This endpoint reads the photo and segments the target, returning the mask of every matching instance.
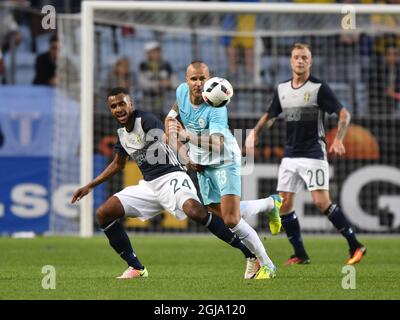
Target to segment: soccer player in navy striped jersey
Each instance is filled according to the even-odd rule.
[[[126,232],[118,220],[125,216],[136,217],[142,220],[146,220],[155,216],[166,210],[180,219],[188,217],[208,228],[213,234],[233,247],[240,249],[246,257],[254,256],[237,236],[226,226],[221,218],[208,212],[199,200],[195,186],[172,150],[165,142],[164,124],[151,113],[136,110],[127,90],[119,87],[111,90],[108,95],[108,106],[111,113],[122,127],[118,129],[119,142],[115,145],[116,153],[112,162],[93,180],[85,186],[78,189],[73,195],[72,203],[78,201],[92,190],[96,186],[109,179],[124,168],[127,158],[130,157],[136,162],[144,177],[137,186],[129,186],[109,198],[97,209],[96,214],[97,221],[109,240],[111,246],[128,265],[128,269],[118,278],[123,279],[139,278],[148,276],[147,270],[141,263],[136,255]]]
[[[343,141],[347,128],[350,122],[350,114],[340,103],[327,84],[311,76],[312,55],[309,46],[305,44],[297,43],[292,48],[291,57],[292,78],[288,81],[279,84],[268,111],[260,118],[257,124],[246,139],[246,151],[250,153],[258,142],[258,136],[264,126],[271,127],[278,116],[282,113],[287,125],[287,133],[285,151],[279,170],[277,190],[284,199],[280,212],[283,226],[294,249],[294,253],[285,264],[308,264],[310,260],[303,244],[299,223],[294,210],[294,203],[295,195],[305,182],[315,204],[321,213],[325,214],[332,223],[346,239],[349,245],[349,257],[346,263],[351,265],[360,261],[366,252],[366,248],[357,239],[347,219],[339,206],[331,201],[329,191],[329,168],[326,149],[324,125],[323,123],[325,112],[330,114],[335,113],[339,116],[337,134],[328,152],[341,157],[345,152]]]

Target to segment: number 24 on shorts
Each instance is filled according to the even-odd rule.
[[[185,187],[191,190],[190,184],[189,183],[187,179],[186,179],[179,181],[177,180],[179,179],[174,179],[170,180],[170,185],[174,187],[174,192],[176,195],[176,192],[180,190],[183,187]]]

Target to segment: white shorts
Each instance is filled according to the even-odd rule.
[[[195,186],[189,176],[184,172],[177,171],[162,176],[152,181],[147,181],[141,180],[137,186],[130,186],[115,194],[121,202],[124,208],[125,214],[129,217],[136,217],[144,221],[156,216],[165,210],[172,214],[180,221],[187,217],[183,211],[183,204],[189,199],[199,200]]]
[[[309,191],[320,190],[329,190],[329,165],[327,161],[323,160],[307,158],[283,158],[279,168],[277,191],[284,192],[292,192],[296,193],[305,183],[307,188]]]

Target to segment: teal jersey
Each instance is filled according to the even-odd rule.
[[[241,153],[237,142],[230,130],[228,124],[227,107],[214,108],[205,103],[198,106],[192,105],[190,101],[189,87],[186,83],[182,83],[176,90],[176,95],[180,118],[186,129],[198,135],[209,135],[216,134],[224,136],[224,147],[221,153],[217,152],[211,152],[207,146],[199,147],[191,142],[189,142],[189,155],[192,161],[198,164],[216,167],[220,167],[234,163],[240,163],[241,159]]]

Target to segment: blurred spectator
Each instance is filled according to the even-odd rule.
[[[6,8],[0,9],[0,43],[3,54],[7,51],[12,47],[17,45],[21,42],[22,38],[21,34],[19,31],[19,27],[14,17],[12,12]]]
[[[37,53],[37,40],[38,36],[48,32],[48,30],[42,28],[42,22],[43,14],[40,13],[44,5],[52,3],[45,3],[41,0],[30,0],[30,7],[37,11],[27,12],[23,12],[25,11],[18,12],[18,17],[19,21],[25,22],[29,27],[31,38],[31,43],[30,41],[31,49],[31,53]]]
[[[359,59],[359,38],[360,38],[359,34],[342,31],[342,33],[334,37],[335,39],[334,47],[337,48],[337,54],[334,56],[328,56],[331,60],[331,66],[333,66],[331,72],[335,75],[336,79],[331,79],[340,82],[345,82],[349,84],[354,84],[361,81],[361,65]]]
[[[235,53],[235,49],[231,46],[232,40],[232,36],[221,36],[221,43],[225,48],[225,52],[227,57],[228,63],[228,73],[227,77],[232,81],[235,76],[237,72],[237,63]],[[231,31],[235,30],[236,24],[236,15],[229,13],[223,16],[222,19],[221,26],[224,31]]]
[[[370,105],[370,112],[376,114],[392,114],[400,112],[400,68],[399,49],[394,45],[387,45],[384,56],[379,56],[373,63],[371,67],[369,83]]]
[[[115,87],[122,87],[127,88],[131,93],[135,86],[135,80],[133,72],[130,69],[130,60],[126,57],[122,57],[117,60],[112,69],[107,76],[105,87],[106,92]]]
[[[46,85],[55,86],[57,83],[56,69],[57,65],[57,60],[59,56],[60,45],[57,37],[58,36],[54,35],[49,38],[49,50],[46,52],[41,54],[36,58],[35,67],[35,76],[32,84],[39,85]]]
[[[3,54],[17,46],[18,46],[22,39],[21,33],[18,31],[19,27],[17,23],[14,18],[13,14],[10,10],[6,8],[2,8],[0,11],[0,56],[1,54],[0,61],[0,79],[3,84],[7,83],[4,61],[2,57]]]
[[[167,93],[179,84],[179,80],[177,76],[174,72],[169,62],[163,60],[161,50],[160,43],[156,41],[150,41],[145,44],[144,49],[146,56],[146,61],[140,62],[139,79],[139,85],[143,92],[144,106],[151,109],[154,112],[162,113],[171,107],[167,105]]]
[[[375,40],[375,48],[374,48],[376,52],[383,55],[385,51],[385,48],[389,45],[394,45],[398,48],[400,48],[400,36],[398,32],[400,25],[400,16],[393,14],[372,14],[371,19],[372,25],[382,29],[382,27],[388,30],[385,34],[377,36]],[[391,0],[385,1],[379,0],[375,3],[382,4],[399,4],[400,2],[399,0]]]
[[[249,81],[253,80],[254,74],[254,36],[242,35],[237,35],[235,36],[225,36],[221,38],[221,42],[225,47],[226,54],[228,61],[228,78],[234,82],[238,81],[242,83],[246,83]],[[227,14],[223,17],[222,24],[222,28],[227,31],[235,31],[239,33],[252,33],[255,31],[256,23],[256,15],[252,14],[243,14],[239,15]],[[259,2],[259,0],[230,0],[226,2]],[[243,65],[245,70],[238,70]]]
[[[33,80],[33,84],[38,85],[44,85],[55,86],[61,83],[61,85],[66,84],[69,86],[68,90],[72,95],[77,97],[77,89],[79,85],[79,75],[77,69],[68,57],[60,57],[60,44],[56,35],[54,34],[49,39],[49,50],[37,56],[35,63],[35,75]]]

